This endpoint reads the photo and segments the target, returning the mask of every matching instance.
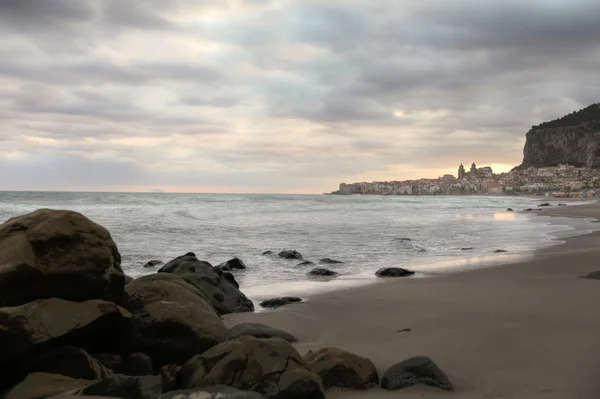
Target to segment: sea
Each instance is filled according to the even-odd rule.
[[[79,212],[108,229],[122,254],[122,266],[126,274],[135,278],[156,272],[156,268],[142,267],[149,260],[167,261],[188,252],[194,252],[198,258],[216,265],[237,256],[247,265],[247,269],[234,271],[241,290],[254,300],[281,295],[306,295],[375,282],[374,272],[383,267],[404,267],[417,271],[417,277],[427,277],[475,268],[492,266],[529,256],[537,249],[558,244],[567,237],[591,232],[599,228],[591,219],[553,218],[543,216],[543,211],[522,212],[506,212],[509,207],[517,211],[538,207],[545,199],[513,196],[377,196],[211,194],[40,192],[0,192],[0,223],[12,217],[28,213],[40,208],[65,209]],[[285,249],[293,249],[318,265],[299,266],[300,262],[261,254],[266,251],[278,252]],[[310,279],[306,273],[316,266],[324,266],[340,273],[338,279]],[[319,265],[318,260],[331,257],[344,263],[329,265]],[[571,202],[567,206],[576,206],[580,203]]]

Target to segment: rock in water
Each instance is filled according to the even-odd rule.
[[[392,268],[380,268],[375,274],[376,276],[381,277],[401,277],[413,275],[415,274],[415,272],[407,269],[395,267],[390,267]]]
[[[336,260],[335,260],[328,258],[324,258],[320,260],[319,263],[332,264],[338,264],[343,263],[343,262]]]
[[[324,397],[320,378],[309,370],[305,362],[291,344],[284,340],[275,338],[271,339],[260,339],[248,337],[224,342],[205,352],[189,360],[181,370],[183,388],[195,388],[214,385],[225,384],[239,389],[259,392],[269,398],[311,398],[320,399]]]
[[[553,206],[549,203],[541,203],[543,204],[539,204],[538,207],[548,207]]]
[[[151,260],[142,266],[145,268],[149,268],[157,266],[163,264],[163,262],[159,260]]]
[[[222,263],[219,266],[222,270],[227,271],[229,271],[233,269],[246,269],[246,265],[244,263],[241,259],[237,257]]]
[[[10,219],[0,226],[0,306],[16,306],[37,300],[54,297],[78,302],[90,299],[102,299],[120,304],[123,297],[124,276],[121,266],[121,258],[116,245],[107,230],[77,212],[41,209],[32,213]]]
[[[303,258],[302,256],[298,251],[294,250],[282,250],[284,251],[279,252],[278,256],[281,258],[288,259],[297,259],[302,260]]]
[[[495,250],[494,253],[505,253],[508,251],[501,249],[497,249],[499,250]]]
[[[374,365],[369,359],[335,348],[324,348],[318,351],[308,353],[305,358],[311,371],[320,376],[325,390],[334,387],[356,389],[366,389],[379,385],[379,379],[378,374]]]
[[[266,308],[277,308],[291,303],[300,302],[302,301],[302,299],[298,297],[281,297],[277,298],[274,298],[260,302],[260,306]]]
[[[218,312],[223,314],[254,311],[254,304],[238,289],[237,284],[231,281],[233,277],[232,275],[227,275],[218,267],[213,268],[210,263],[198,260],[195,255],[189,253],[172,260],[159,269],[158,273],[169,273],[180,277],[188,283],[194,286],[207,297]]]
[[[453,386],[444,372],[429,358],[425,356],[417,356],[401,362],[391,367],[384,374],[381,383],[381,388],[389,390],[395,390],[421,383],[431,386],[438,387],[445,390],[453,390]]]
[[[284,331],[259,323],[242,323],[237,325],[236,325],[229,330],[229,339],[236,339],[245,336],[252,336],[256,338],[280,338],[290,342],[297,342],[297,339],[292,335]]]
[[[263,252],[262,255],[274,255],[273,251],[268,250],[268,251]]]
[[[114,397],[132,399],[155,399],[161,394],[161,381],[159,376],[128,376],[115,374],[81,389],[77,394],[81,395]]]
[[[460,251],[470,251],[474,249],[473,247],[465,247],[460,249],[462,250]]]
[[[306,266],[315,265],[315,263],[311,261],[304,261],[300,263],[296,266]]]
[[[513,212],[515,211],[511,208],[507,208],[507,210],[505,211],[509,212]]]
[[[162,394],[158,399],[267,399],[259,393],[251,391],[244,391],[224,385],[214,385],[216,386],[175,391]]]
[[[227,329],[213,307],[197,289],[176,276],[160,273],[139,278],[126,286],[127,299],[123,306],[133,314],[131,339],[129,344],[131,352],[141,352],[150,356],[156,369],[170,363],[181,364],[194,355],[207,350],[219,343],[226,340],[228,336]]]
[[[34,373],[29,375],[21,382],[15,386],[6,394],[5,399],[39,399],[48,398],[69,391],[79,389],[91,383],[91,381],[83,379],[75,379],[65,376],[57,374],[41,373]]]
[[[328,277],[332,276],[336,276],[340,273],[324,268],[315,268],[308,272],[308,275],[313,276],[328,276]]]
[[[599,279],[600,281],[600,271],[595,271],[581,277],[588,279]]]

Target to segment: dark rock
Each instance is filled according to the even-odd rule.
[[[79,379],[74,379],[63,375],[44,373],[32,373],[14,387],[6,394],[5,399],[39,399],[48,398],[52,396],[61,394],[72,390],[76,390],[90,384],[91,380]]]
[[[497,249],[499,250],[495,250],[494,253],[505,253],[508,251],[501,249]]]
[[[595,271],[583,276],[582,277],[582,278],[591,279],[599,279],[600,281],[600,271]]]
[[[135,278],[126,275],[125,277],[124,275],[124,283],[125,285],[133,281],[134,279]]]
[[[190,359],[181,369],[182,383],[183,388],[194,388],[214,385],[225,384],[240,389],[259,392],[269,398],[324,398],[320,378],[309,370],[305,362],[291,344],[284,340],[276,338],[270,339],[259,339],[251,337],[244,337],[237,340],[226,341],[205,352]]]
[[[95,355],[95,358],[99,360],[102,364],[112,370],[116,373],[125,375],[134,376],[152,375],[154,371],[152,360],[148,355],[141,353],[133,353],[125,356],[107,353]]]
[[[264,252],[263,251],[262,255],[274,255],[274,252],[269,250]]]
[[[194,286],[208,298],[219,314],[224,314],[240,312],[248,312],[254,310],[254,306],[251,300],[246,297],[239,289],[232,275],[227,275],[218,267],[213,268],[210,263],[198,260],[195,256],[185,254],[172,260],[159,269],[158,273],[169,273],[180,277],[188,283]]]
[[[512,212],[515,211],[511,208],[507,208],[506,212],[507,211],[508,212]]]
[[[308,266],[315,265],[315,263],[311,261],[304,261],[300,263],[296,266]]]
[[[235,278],[232,273],[228,272],[223,272],[223,273],[222,277],[226,280],[228,281],[237,288],[239,289],[239,285],[235,279]]]
[[[445,390],[453,390],[453,386],[444,372],[429,358],[425,356],[416,356],[401,362],[391,367],[384,374],[381,383],[381,388],[389,390],[395,390],[407,387],[421,383],[431,386],[438,387]]]
[[[229,338],[230,340],[239,338],[245,336],[252,336],[256,338],[280,338],[290,342],[297,342],[296,337],[284,331],[259,323],[242,323],[236,325],[229,330]]]
[[[117,397],[131,399],[155,399],[161,394],[161,381],[159,376],[130,376],[115,374],[81,389],[76,393],[80,395]]]
[[[549,203],[541,203],[543,204],[539,204],[538,207],[548,207],[553,206]]]
[[[319,263],[332,264],[340,264],[344,262],[328,258],[324,258],[320,260]]]
[[[411,242],[412,240],[411,238],[405,237],[401,237],[403,238],[399,238],[395,239],[396,241],[405,242]]]
[[[159,374],[161,378],[162,386],[162,393],[166,392],[173,391],[180,388],[181,384],[180,379],[180,374],[181,366],[174,364],[170,364],[164,366],[160,369]]]
[[[301,254],[298,251],[294,250],[284,250],[280,252],[279,251],[278,255],[280,258],[289,259],[295,259],[302,260],[303,258]]]
[[[174,391],[163,394],[158,399],[266,399],[266,397],[259,393],[251,391],[244,391],[225,385],[217,385],[208,387]]]
[[[391,267],[389,268],[380,268],[375,274],[376,276],[381,277],[401,277],[413,275],[415,274],[415,272],[407,269],[395,267]]]
[[[320,376],[325,390],[334,387],[356,389],[366,389],[379,385],[379,379],[377,371],[374,364],[368,359],[336,348],[324,348],[315,352],[309,351],[305,359],[311,371]]]
[[[222,263],[219,266],[222,270],[227,271],[229,271],[233,269],[246,269],[246,265],[244,263],[241,259],[237,257]]]
[[[227,330],[213,307],[197,289],[176,276],[165,273],[160,273],[139,278],[126,286],[127,299],[123,306],[133,314],[131,338],[128,346],[131,352],[141,352],[151,356],[155,370],[169,363],[181,364],[194,355],[202,352],[227,339]]]
[[[159,260],[152,260],[143,265],[144,268],[149,268],[158,266],[163,264],[163,262]]]
[[[469,251],[475,249],[472,247],[465,247],[460,249],[462,250],[460,251]]]
[[[298,297],[281,297],[277,298],[274,298],[270,299],[260,302],[260,306],[266,308],[277,308],[291,303],[300,302],[302,301],[302,299]]]
[[[529,212],[533,210],[532,208],[528,208],[523,211],[528,212]]]
[[[121,339],[131,319],[131,313],[111,302],[96,300],[91,300],[83,302],[73,302],[55,298],[31,302],[17,307],[0,308],[0,367],[13,364],[20,359],[25,359],[59,346],[68,344],[82,348],[91,352],[112,351],[120,351]]]
[[[10,219],[0,226],[0,257],[2,264],[0,271],[0,306],[17,306],[40,299],[57,298],[80,302],[90,299],[102,299],[120,304],[123,297],[124,275],[120,265],[121,258],[116,245],[107,230],[77,212],[41,209],[32,213]]]
[[[336,276],[340,273],[324,268],[315,268],[308,272],[308,275],[313,276]]]

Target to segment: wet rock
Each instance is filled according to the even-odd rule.
[[[164,366],[160,369],[159,374],[161,378],[162,386],[162,393],[176,390],[180,388],[180,374],[181,366],[174,364],[170,364]]]
[[[294,250],[284,250],[280,252],[279,251],[278,255],[280,258],[289,259],[295,259],[302,260],[303,258],[301,254],[298,251]]]
[[[158,266],[163,264],[163,262],[159,260],[152,260],[143,265],[144,268],[150,268]]]
[[[74,379],[63,375],[44,373],[31,373],[25,379],[15,386],[6,394],[5,399],[41,399],[64,393],[72,390],[76,390],[90,384],[91,381],[83,379]]]
[[[160,273],[139,278],[126,286],[127,299],[124,305],[133,316],[129,348],[130,352],[141,352],[150,356],[156,369],[171,363],[182,364],[193,355],[202,352],[227,339],[227,330],[214,308],[197,289],[176,276]]]
[[[180,390],[163,394],[158,399],[267,399],[262,394],[251,391],[244,391],[225,385],[216,385],[211,387],[197,388],[184,390]]]
[[[147,355],[143,353],[134,353],[122,356],[117,354],[104,353],[95,355],[95,358],[99,360],[102,364],[116,373],[125,375],[134,376],[150,375],[154,374],[152,359]]]
[[[513,212],[515,211],[511,208],[507,208],[506,212]]]
[[[296,266],[310,266],[315,265],[315,263],[311,261],[304,261],[300,263]]]
[[[553,206],[549,203],[541,203],[543,204],[539,204],[538,207],[548,207]]]
[[[274,298],[270,299],[260,302],[260,306],[264,308],[277,308],[291,303],[300,302],[302,301],[302,299],[298,297],[281,297],[277,298]]]
[[[194,357],[183,366],[181,372],[183,387],[188,389],[206,386],[225,384],[239,389],[259,392],[268,398],[324,398],[321,382],[320,378],[309,370],[304,360],[292,346],[289,342],[281,339],[259,339],[251,337],[244,337],[237,340],[226,341],[203,353]]]
[[[379,379],[377,371],[373,363],[368,359],[342,350],[337,348],[324,348],[315,352],[309,351],[305,359],[311,371],[320,376],[325,390],[334,387],[356,389],[366,389],[379,385]]]
[[[498,249],[493,252],[495,253],[505,253],[509,251],[507,251],[502,249]]]
[[[308,272],[309,277],[310,276],[325,276],[329,277],[334,276],[336,276],[340,273],[324,268],[315,268]]]
[[[161,381],[159,376],[130,376],[115,374],[81,389],[76,393],[80,395],[99,396],[118,397],[130,399],[155,399],[161,394]]]
[[[218,266],[223,270],[226,271],[230,271],[233,269],[246,269],[246,265],[244,263],[241,259],[237,257],[222,263]]]
[[[319,263],[332,264],[340,264],[344,262],[328,258],[324,258],[320,260]]]
[[[17,306],[40,299],[59,298],[79,302],[91,299],[102,299],[120,304],[123,297],[124,276],[121,266],[121,258],[116,245],[107,230],[77,212],[41,209],[27,215],[15,217],[0,225],[0,306]]]
[[[532,208],[528,208],[523,210],[526,212],[530,212],[534,210]]]
[[[444,372],[429,358],[425,356],[417,356],[401,362],[391,367],[384,374],[381,383],[382,388],[388,390],[395,390],[407,387],[421,383],[431,386],[438,387],[445,390],[453,390],[453,386]]]
[[[600,271],[594,271],[584,276],[582,276],[582,278],[591,279],[596,279],[600,280]]]
[[[395,267],[391,267],[389,268],[380,268],[375,274],[376,276],[381,277],[401,277],[413,275],[415,274],[415,272],[407,269]]]
[[[252,336],[256,338],[280,338],[290,342],[297,342],[296,337],[284,331],[259,323],[242,323],[237,325],[236,325],[229,330],[229,338],[230,340],[239,338],[245,336]]]
[[[263,251],[262,255],[274,255],[274,252],[269,250],[264,252]]]
[[[239,287],[232,275],[228,274],[218,267],[213,268],[211,264],[207,262],[198,260],[194,255],[186,254],[172,260],[159,269],[158,273],[169,273],[180,277],[188,283],[194,286],[208,298],[219,314],[223,314],[254,311],[254,304],[238,289]]]
[[[470,251],[475,249],[472,247],[465,247],[460,249],[462,250],[460,251]]]

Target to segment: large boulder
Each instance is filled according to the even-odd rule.
[[[415,274],[415,272],[407,269],[396,267],[390,267],[388,268],[381,268],[376,271],[375,275],[378,277],[401,277],[413,275]]]
[[[279,338],[267,339],[259,339],[251,337],[246,337],[236,340],[226,341],[201,354],[191,358],[181,369],[181,381],[184,389],[199,388],[222,384],[232,386],[239,389],[260,392],[268,398],[290,398],[323,399],[324,395],[320,378],[309,370],[304,360],[289,342]]]
[[[280,252],[279,251],[278,255],[280,258],[287,259],[298,259],[302,261],[303,257],[298,251],[294,250],[284,250]]]
[[[43,399],[66,392],[73,391],[90,384],[91,381],[83,379],[74,379],[63,375],[44,373],[34,373],[27,376],[25,379],[15,386],[6,394],[5,399]]]
[[[429,357],[423,356],[417,356],[398,363],[387,370],[383,375],[381,382],[381,388],[389,390],[395,390],[411,386],[420,383],[440,388],[446,390],[453,390],[453,386],[446,375]]]
[[[215,386],[183,390],[174,391],[162,394],[158,399],[267,399],[259,393],[251,391],[244,391],[225,385],[217,385]]]
[[[178,277],[166,273],[140,277],[126,286],[126,299],[124,306],[133,316],[129,348],[131,352],[141,352],[151,356],[156,370],[169,363],[182,364],[191,357],[206,350],[227,339],[228,335],[226,327],[212,306],[198,290]]]
[[[0,306],[17,306],[40,299],[51,298],[60,298],[78,302],[90,299],[102,299],[120,304],[123,296],[124,276],[121,266],[121,258],[116,245],[107,230],[77,212],[45,209],[41,209],[32,213],[10,219],[0,226]]]
[[[176,275],[195,287],[207,297],[220,314],[254,311],[254,306],[252,301],[245,296],[238,288],[237,284],[230,273],[224,272],[218,267],[213,267],[210,263],[198,260],[194,253],[188,253],[172,260],[159,269],[159,273],[168,273]]]
[[[379,384],[379,379],[377,371],[374,365],[369,359],[335,348],[324,348],[314,352],[310,352],[304,357],[311,371],[320,376],[325,390],[334,387],[356,389],[367,389]]]
[[[219,265],[220,268],[225,271],[229,271],[233,269],[246,269],[246,265],[244,263],[241,259],[236,257],[220,264]]]
[[[272,309],[276,308],[292,303],[301,302],[302,300],[301,298],[297,297],[291,297],[287,296],[285,297],[281,297],[273,298],[266,300],[262,301],[259,305],[264,308],[272,308]]]
[[[123,355],[107,353],[97,354],[94,357],[99,360],[102,364],[116,373],[132,376],[152,375],[154,371],[152,360],[148,355],[141,353],[134,353],[127,355]]]
[[[241,323],[236,325],[229,330],[229,338],[230,340],[239,338],[245,336],[252,336],[256,338],[280,338],[290,342],[297,342],[296,337],[284,331],[259,323]]]
[[[91,384],[83,388],[76,392],[77,395],[100,396],[114,397],[130,399],[155,399],[161,394],[161,380],[159,376],[130,376],[114,374]]]

